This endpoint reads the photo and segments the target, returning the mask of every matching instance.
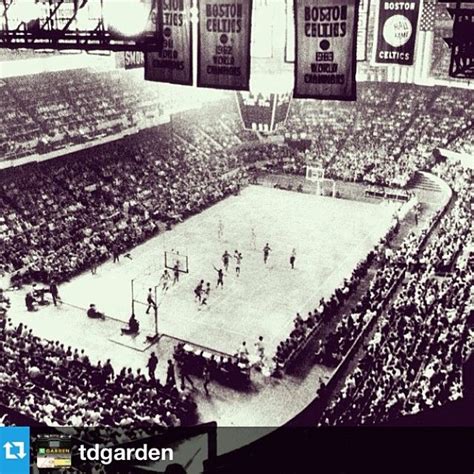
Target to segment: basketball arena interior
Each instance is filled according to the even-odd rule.
[[[5,443],[1,430],[29,426],[31,472],[102,473],[391,472],[391,465],[370,463],[388,447],[370,429],[418,426],[473,426],[474,358],[472,203],[474,156],[474,121],[473,35],[467,43],[466,75],[453,78],[455,46],[445,39],[453,35],[453,12],[456,7],[473,20],[474,3],[426,0],[410,2],[359,1],[353,95],[347,100],[296,98],[294,2],[281,0],[228,1],[228,5],[252,7],[249,89],[192,85],[208,76],[194,68],[189,86],[152,79],[141,51],[83,51],[79,48],[12,46],[10,38],[21,30],[42,36],[32,11],[80,8],[81,2],[64,0],[3,0],[0,8],[0,303],[0,442]],[[73,444],[134,448],[145,439],[149,446],[174,446],[175,461],[82,459]],[[404,30],[396,50],[414,39],[412,65],[378,62],[374,53],[380,41],[394,42],[390,27]],[[429,446],[434,460],[444,450],[432,434],[425,432],[390,455],[397,472],[439,472],[398,465],[405,449],[415,454],[418,441]],[[378,20],[383,3],[400,10],[406,2],[418,5],[419,19],[408,34],[404,15],[381,28]],[[351,438],[365,455],[361,470],[351,468]],[[122,25],[132,25],[116,13],[128,3],[102,0],[114,8],[103,11]],[[6,450],[6,469],[0,458],[0,473],[30,472],[14,469],[14,452]],[[440,472],[464,473],[452,457]],[[301,450],[281,461],[291,437]],[[22,20],[16,28],[6,22],[9,7]],[[318,434],[313,446],[298,429],[304,427]],[[308,457],[307,470],[292,464],[296,456]],[[157,1],[161,8],[179,8],[181,2]],[[306,0],[306,4],[333,5],[339,1]],[[193,48],[203,48],[194,29]],[[221,37],[222,49],[235,47]]]

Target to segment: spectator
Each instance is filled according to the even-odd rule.
[[[59,296],[58,287],[55,281],[52,281],[49,288],[50,293],[51,293],[54,305],[57,306],[58,299],[59,300],[60,300]]]
[[[203,373],[203,387],[207,396],[209,396],[209,394],[208,387],[211,380],[211,373],[210,364],[204,364]]]
[[[97,310],[95,304],[90,304],[90,306],[87,312],[87,316],[92,319],[105,319],[105,315]]]
[[[149,359],[147,363],[148,372],[150,381],[151,380],[155,380],[155,373],[158,363],[159,362],[157,357],[154,352],[152,352]]]
[[[139,323],[137,319],[136,318],[134,313],[133,312],[129,319],[127,327],[121,329],[121,334],[123,335],[127,335],[136,336],[139,332]]]
[[[176,386],[175,369],[173,363],[171,359],[169,359],[168,362],[167,371],[166,386],[168,387],[172,387]]]
[[[181,390],[182,390],[186,389],[185,380],[188,381],[192,388],[194,389],[194,383],[190,376],[190,371],[188,365],[187,360],[183,358],[178,358],[176,360],[180,375],[181,383]]]
[[[25,303],[26,307],[29,312],[37,311],[37,302],[34,296],[32,291],[28,291],[25,296]]]

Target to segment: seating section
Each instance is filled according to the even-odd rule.
[[[123,140],[80,152],[65,158],[22,169],[14,174],[5,172],[0,180],[0,205],[4,211],[0,219],[2,238],[0,242],[0,258],[6,270],[13,274],[12,282],[19,285],[33,281],[66,280],[89,267],[106,259],[115,245],[122,251],[130,249],[159,231],[159,223],[172,224],[200,211],[238,189],[239,175],[225,178],[225,173],[234,168],[234,158],[218,156],[207,157],[194,147],[172,136],[168,127],[147,131]]]
[[[343,388],[326,410],[321,421],[321,425],[354,425],[380,423],[405,414],[413,414],[423,410],[439,406],[450,400],[462,397],[461,369],[463,360],[463,348],[466,337],[467,305],[473,281],[472,268],[460,253],[470,239],[470,230],[467,224],[470,214],[470,197],[472,193],[472,173],[464,171],[455,166],[441,165],[436,169],[444,178],[450,178],[459,195],[454,205],[442,219],[434,237],[422,251],[414,255],[401,289],[394,302],[380,315],[376,329],[366,347],[362,358],[347,379]],[[355,336],[344,330],[336,342],[340,344]],[[329,354],[340,353],[340,348],[333,345]]]
[[[117,133],[132,127],[143,127],[155,124],[163,112],[158,89],[154,84],[143,81],[143,78],[134,72],[115,71],[101,72],[86,70],[71,70],[22,76],[3,80],[0,89],[0,100],[6,104],[7,112],[2,118],[4,130],[0,138],[1,159],[12,159],[37,152],[43,153],[77,143],[83,143],[110,133]]]
[[[67,426],[119,426],[124,427],[139,426],[143,429],[152,429],[193,424],[196,418],[196,406],[191,397],[183,392],[179,392],[174,385],[163,386],[159,380],[148,379],[138,370],[135,374],[131,369],[123,368],[119,373],[115,372],[109,361],[93,364],[84,353],[56,342],[47,341],[34,336],[31,330],[21,324],[16,328],[8,321],[3,320],[3,326],[0,335],[0,356],[2,367],[0,374],[0,405],[17,411],[41,424]]]
[[[423,88],[418,86],[395,84],[389,90],[384,84],[360,84],[358,101],[353,104],[334,104],[330,106],[316,102],[306,101],[293,106],[287,125],[287,136],[295,135],[313,140],[307,154],[298,156],[300,170],[304,170],[304,159],[311,159],[314,165],[325,169],[328,178],[365,182],[371,184],[405,187],[409,182],[415,170],[430,168],[433,149],[437,147],[447,148],[472,125],[471,117],[474,111],[474,101],[469,90],[434,87]]]

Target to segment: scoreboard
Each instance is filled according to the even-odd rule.
[[[240,114],[244,129],[267,133],[274,132],[277,126],[285,122],[287,117],[291,101],[291,93],[282,93],[278,94],[272,93],[237,92],[236,95]]]

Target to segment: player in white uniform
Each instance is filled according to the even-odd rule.
[[[243,258],[241,253],[237,250],[235,250],[234,255],[234,257],[236,261],[236,266],[235,268],[237,277],[241,276],[240,275],[241,265],[242,258]]]
[[[168,290],[171,277],[168,271],[169,270],[165,268],[165,269],[161,277],[160,278],[160,283],[162,283],[162,291],[164,292]]]
[[[256,234],[255,229],[253,226],[251,229],[251,246],[253,250],[255,250],[257,249],[256,242]]]
[[[256,353],[257,361],[256,365],[259,367],[263,367],[265,358],[265,350],[263,342],[263,337],[259,336],[258,340],[255,344]]]
[[[240,362],[248,362],[249,360],[249,352],[247,348],[246,343],[247,342],[243,341],[237,353],[237,356]]]
[[[207,305],[207,302],[209,298],[211,289],[211,285],[210,282],[207,282],[206,286],[203,290],[202,296],[201,305]]]

